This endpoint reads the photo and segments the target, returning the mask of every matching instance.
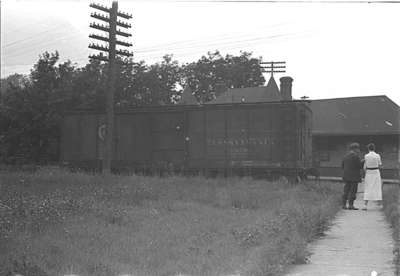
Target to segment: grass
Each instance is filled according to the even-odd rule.
[[[0,172],[0,275],[13,275],[17,273],[31,276],[75,274],[82,275],[116,275],[120,274],[141,275],[227,275],[231,274],[250,275],[280,275],[289,264],[306,262],[308,254],[306,244],[321,235],[339,209],[341,189],[336,185],[310,183],[293,185],[285,181],[270,182],[248,178],[216,179],[174,177],[160,178],[137,176],[104,176],[62,171],[44,170],[35,173],[25,172]]]
[[[399,191],[400,187],[392,186],[385,189],[383,189],[383,208],[385,215],[391,226],[393,230],[393,237],[396,242],[394,253],[394,261],[396,269],[396,275],[400,275],[400,202]]]

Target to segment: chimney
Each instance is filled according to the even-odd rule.
[[[292,84],[293,80],[292,78],[287,76],[288,77],[281,77],[280,80],[280,90],[283,102],[284,101],[288,101],[292,100]]]

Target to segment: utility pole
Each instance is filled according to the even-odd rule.
[[[279,62],[275,62],[271,61],[272,62],[260,62],[260,66],[263,70],[263,72],[270,73],[271,73],[271,77],[273,77],[273,74],[276,73],[285,73],[286,66],[284,61]]]
[[[2,30],[1,19],[0,22],[0,43],[2,40]],[[0,66],[2,63],[2,51],[0,46]],[[3,13],[1,13],[2,11],[2,0],[0,0],[0,15]],[[0,98],[2,98],[2,93],[5,93],[2,91],[2,87],[0,87]],[[0,69],[0,79],[2,79],[2,75],[1,68]]]
[[[131,25],[125,22],[118,20],[118,16],[119,16],[125,19],[131,19],[132,15],[124,13],[118,11],[118,2],[113,0],[111,9],[97,4],[90,4],[90,7],[101,11],[107,14],[108,16],[103,15],[95,12],[91,13],[91,17],[108,23],[108,26],[102,25],[95,23],[91,23],[89,27],[108,33],[108,37],[101,36],[94,34],[89,35],[90,38],[102,41],[108,43],[108,47],[92,43],[89,46],[89,48],[101,51],[99,55],[90,55],[89,58],[107,62],[109,66],[108,77],[108,92],[106,96],[106,131],[104,147],[104,154],[102,162],[102,170],[103,174],[111,174],[111,161],[113,157],[114,147],[114,98],[116,74],[116,55],[119,55],[129,57],[133,56],[133,53],[126,50],[117,50],[116,47],[117,44],[122,46],[129,47],[133,45],[130,43],[117,40],[117,35],[128,37],[132,35],[116,28],[118,26],[124,28],[131,28]],[[104,56],[102,52],[108,53],[108,57]]]

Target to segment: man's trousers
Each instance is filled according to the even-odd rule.
[[[354,200],[356,199],[356,195],[358,187],[358,182],[350,181],[345,181],[344,190],[343,196],[342,199],[343,206],[345,206],[347,201],[349,202],[349,206],[353,206]]]

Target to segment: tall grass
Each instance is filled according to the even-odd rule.
[[[270,182],[247,178],[215,179],[174,177],[160,178],[137,176],[105,176],[49,170],[34,173],[9,172],[0,174],[0,275],[11,275],[18,272],[24,275],[55,275],[73,273],[80,275],[116,275],[120,274],[145,275],[226,275],[233,273],[244,275],[280,275],[288,264],[305,262],[308,256],[306,244],[321,235],[340,206],[340,187],[327,183],[309,183],[293,185],[285,181]]]
[[[396,275],[400,275],[400,199],[399,195],[400,191],[400,187],[396,186],[392,186],[383,190],[383,209],[387,219],[389,222],[393,230],[393,237],[396,242],[394,253],[394,261],[396,269]]]

